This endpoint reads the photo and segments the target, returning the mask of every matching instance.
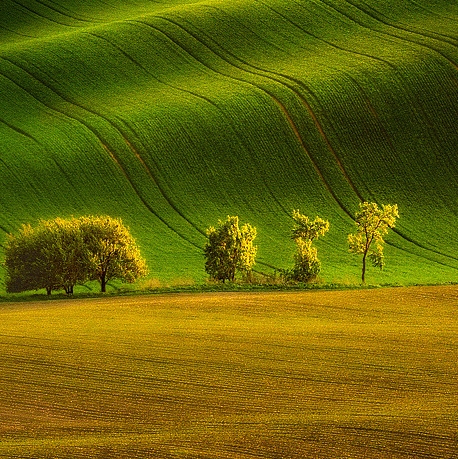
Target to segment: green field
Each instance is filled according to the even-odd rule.
[[[268,273],[291,266],[294,245],[289,238],[292,208],[331,220],[331,231],[318,245],[325,282],[358,283],[360,262],[347,252],[346,235],[353,230],[352,218],[360,200],[399,204],[401,219],[389,241],[386,272],[368,272],[369,283],[440,283],[458,280],[458,258],[456,246],[458,179],[458,129],[458,5],[448,0],[369,0],[362,2],[335,0],[171,0],[165,1],[131,0],[1,0],[0,13],[0,244],[24,222],[36,223],[39,219],[103,213],[122,218],[139,242],[154,279],[165,283],[182,279],[200,282],[205,278],[202,253],[205,229],[230,213],[257,226],[259,251],[257,270]]]
[[[457,286],[444,286],[345,291],[253,293],[177,294],[0,304],[0,458],[284,458],[383,458],[388,459],[455,458],[457,453],[458,399],[458,349]]]

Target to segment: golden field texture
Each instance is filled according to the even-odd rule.
[[[175,294],[1,304],[0,314],[0,458],[81,458],[85,457],[152,458],[453,458],[457,451],[458,323],[457,314],[458,286],[442,286],[349,291]]]

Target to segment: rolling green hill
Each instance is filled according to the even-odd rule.
[[[458,258],[455,235],[458,222],[458,6],[447,0],[347,0],[210,0],[206,1],[90,0],[2,0],[0,12],[0,240],[26,222],[36,223],[38,219],[94,213],[121,217],[131,229],[149,263],[152,277],[164,280],[179,278],[204,279],[202,248],[207,227],[230,213],[258,227],[259,271],[292,265],[293,242],[289,240],[292,208],[331,220],[331,231],[319,244],[324,280],[357,282],[360,262],[347,252],[346,235],[353,230],[352,217],[360,200],[399,204],[401,219],[389,239],[385,272],[369,271],[369,281],[410,283],[458,281]]]

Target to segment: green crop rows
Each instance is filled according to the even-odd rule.
[[[163,280],[180,278],[204,279],[202,251],[205,229],[230,213],[258,227],[259,271],[289,267],[293,248],[289,238],[292,208],[331,220],[331,232],[319,244],[325,281],[358,280],[358,262],[346,252],[346,234],[352,230],[352,217],[360,199],[399,204],[401,219],[390,239],[387,271],[371,274],[375,282],[408,283],[457,281],[458,269],[455,235],[457,226],[458,166],[456,150],[458,143],[458,7],[449,1],[391,1],[289,0],[185,1],[153,2],[145,1],[3,0],[0,7],[0,213],[1,239],[24,223],[59,216],[105,213],[121,218],[130,226],[150,264],[152,276]]]

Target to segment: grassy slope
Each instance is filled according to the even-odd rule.
[[[455,248],[457,177],[458,57],[458,9],[446,1],[367,2],[361,5],[350,1],[211,1],[129,2],[5,0],[0,6],[0,177],[0,229],[13,232],[22,222],[73,214],[106,213],[122,217],[132,229],[150,263],[153,276],[165,279],[179,277],[204,278],[201,250],[205,228],[231,213],[258,226],[260,269],[288,266],[293,248],[289,238],[291,208],[330,219],[333,228],[320,245],[325,280],[358,280],[358,261],[346,253],[346,234],[352,230],[351,217],[360,199],[399,204],[402,217],[387,252],[389,266],[384,273],[370,273],[377,282],[430,282],[457,280],[458,261]]]
[[[334,292],[141,296],[123,298],[4,304],[0,305],[0,457],[30,457],[79,458],[93,457],[140,458],[313,458],[452,458],[456,452],[458,325],[456,313],[457,287],[445,286]]]

